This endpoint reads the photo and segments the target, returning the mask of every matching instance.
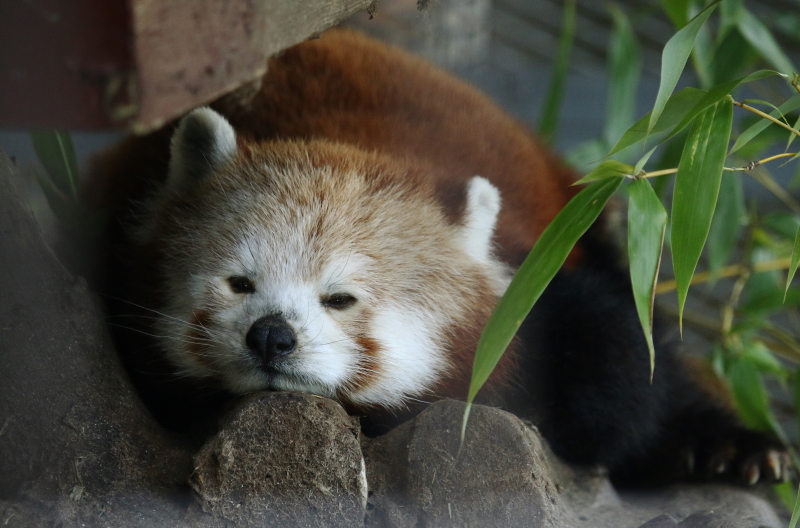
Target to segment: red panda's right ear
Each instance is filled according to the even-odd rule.
[[[168,187],[179,194],[193,186],[232,158],[236,152],[236,139],[233,129],[226,119],[209,107],[202,107],[192,111],[182,119],[172,137],[171,143]]]

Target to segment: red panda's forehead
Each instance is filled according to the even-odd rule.
[[[464,260],[456,248],[454,226],[447,221],[432,195],[401,180],[388,177],[378,179],[351,168],[321,167],[300,163],[277,166],[251,164],[246,167],[236,167],[236,173],[220,175],[204,190],[200,216],[196,221],[199,230],[214,229],[216,233],[192,234],[194,239],[205,239],[214,242],[213,254],[248,257],[251,251],[258,253],[259,262],[266,266],[279,266],[308,278],[319,276],[331,262],[343,255],[358,254],[377,265],[368,267],[373,278],[403,274],[418,275],[447,266],[458,268],[458,260]]]

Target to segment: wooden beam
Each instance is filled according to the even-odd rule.
[[[8,0],[0,3],[0,127],[92,129],[128,128],[140,133],[157,127],[191,109],[259,78],[265,71],[268,56],[319,33],[373,3],[367,0]]]

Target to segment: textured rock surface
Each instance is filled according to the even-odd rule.
[[[0,521],[6,526],[153,526],[153,520],[176,521],[182,513],[172,499],[191,467],[191,453],[184,451],[150,419],[132,390],[115,355],[98,306],[84,283],[68,274],[43,242],[35,221],[18,194],[14,182],[18,176],[11,161],[0,150],[0,328],[0,502]]]
[[[358,439],[360,432],[358,420],[347,415],[340,405],[328,399],[300,393],[260,393],[245,399],[229,416],[221,431],[206,443],[195,457],[195,470],[190,480],[203,513],[193,510],[190,515],[200,523],[208,522],[215,527],[221,522],[239,527],[274,526],[286,527],[355,526],[363,523],[367,496],[367,484],[364,464]]]
[[[252,395],[229,413],[223,427],[198,453],[162,432],[140,405],[111,348],[97,303],[83,282],[68,274],[42,241],[37,226],[11,183],[16,176],[13,164],[0,152],[0,411],[0,527],[111,527],[352,526],[366,525],[421,528],[436,526],[520,526],[616,528],[694,528],[783,526],[768,503],[750,491],[718,485],[683,485],[655,492],[617,493],[601,472],[573,469],[555,459],[534,429],[508,413],[485,407],[474,407],[462,452],[458,452],[462,402],[436,403],[417,418],[382,437],[363,442],[368,494],[356,422],[333,401],[308,395],[277,393]]]
[[[707,526],[747,527],[782,526],[775,513],[766,501],[749,491],[722,485],[682,485],[655,491],[618,493],[601,471],[571,468],[556,459],[536,430],[511,414],[496,409],[478,406],[473,408],[463,449],[458,452],[462,402],[446,401],[432,405],[416,419],[369,443],[364,449],[370,492],[366,524],[371,527],[464,526],[516,526],[622,528],[685,526]],[[714,512],[694,515],[709,510]]]
[[[474,408],[463,448],[459,454],[459,435],[463,404],[450,401],[433,405],[415,420],[371,442],[364,450],[371,496],[368,506],[367,526],[570,526],[562,498],[552,476],[551,460],[536,433],[513,415],[494,409],[479,406]]]

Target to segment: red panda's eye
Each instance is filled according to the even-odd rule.
[[[245,277],[239,276],[232,276],[227,279],[232,291],[238,294],[246,294],[255,292],[255,287],[251,280]]]
[[[350,307],[356,302],[356,298],[348,294],[342,293],[338,293],[329,295],[322,298],[322,303],[326,308],[330,308],[340,310]]]

